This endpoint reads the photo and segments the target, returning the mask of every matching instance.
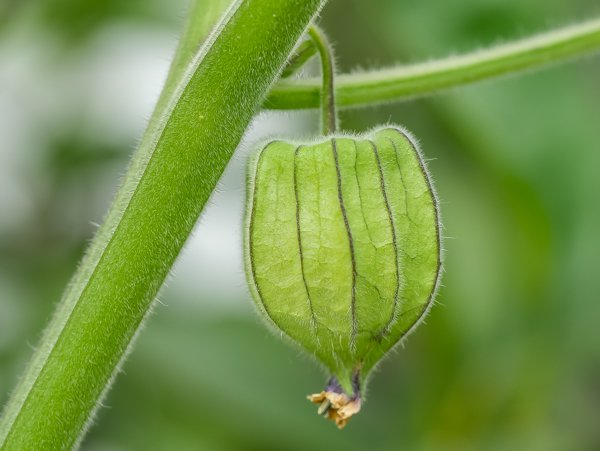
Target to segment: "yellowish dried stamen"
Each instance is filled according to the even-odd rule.
[[[344,428],[351,417],[359,412],[361,407],[361,401],[360,397],[352,398],[343,393],[339,393],[331,391],[323,391],[319,393],[310,395],[307,398],[312,402],[319,405],[318,413],[325,416],[336,423],[337,427],[340,429]]]

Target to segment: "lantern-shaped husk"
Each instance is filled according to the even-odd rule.
[[[308,398],[322,405],[320,411],[343,427],[349,417],[360,409],[360,392],[370,371],[386,353],[418,324],[432,303],[441,273],[441,240],[437,200],[422,157],[414,140],[403,129],[390,126],[359,137],[342,136],[326,138],[321,142],[307,144],[273,141],[257,153],[250,166],[245,244],[246,269],[255,303],[270,323],[322,362],[333,376],[325,391]]]

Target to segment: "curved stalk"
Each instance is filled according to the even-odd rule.
[[[495,77],[527,70],[535,69],[591,53],[600,51],[600,18],[590,21],[541,34],[533,37],[468,54],[449,57],[442,60],[352,74],[341,74],[336,77],[337,106],[342,107],[353,107],[395,101],[401,101]],[[294,109],[317,108],[320,103],[321,81],[316,78],[295,81],[282,81],[275,86],[263,106],[269,109]]]
[[[331,46],[324,32],[318,26],[314,25],[309,28],[308,34],[315,45],[319,54],[321,62],[321,74],[322,80],[321,91],[321,115],[322,131],[324,135],[334,134],[337,130],[338,118],[337,116],[335,94],[335,65]]]
[[[326,0],[235,0],[209,38],[184,71],[171,82],[172,94],[166,96],[163,111],[155,114],[133,158],[124,181],[108,214],[65,293],[19,385],[10,399],[0,420],[0,449],[5,450],[40,450],[69,449],[77,446],[125,356],[158,291],[244,132],[296,43]]]

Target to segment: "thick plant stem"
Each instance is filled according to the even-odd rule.
[[[338,122],[335,95],[335,63],[331,46],[324,32],[318,26],[314,25],[309,28],[309,35],[316,47],[320,57],[321,63],[322,80],[321,93],[321,113],[322,131],[324,135],[329,135],[337,132]]]
[[[393,101],[401,101],[504,75],[537,68],[600,51],[600,18],[590,21],[556,30],[518,41],[464,55],[450,57],[437,61],[358,73],[337,75],[336,82],[337,104],[340,107],[353,107]],[[285,80],[277,84],[270,94],[264,106],[270,109],[292,109],[317,108],[320,104],[321,83],[318,78],[294,81]]]
[[[232,0],[192,0],[182,32],[164,85],[150,120],[148,128],[158,124],[160,116],[164,113],[172,96],[176,93],[176,89],[190,63],[199,49],[230,4]]]
[[[41,450],[70,449],[77,446],[101,399],[106,392],[165,278],[244,132],[296,43],[326,0],[236,0],[230,5],[218,26],[178,79],[173,81],[172,95],[168,95],[161,114],[154,115],[107,217],[71,282],[22,379],[7,405],[0,423],[0,446],[2,450]]]

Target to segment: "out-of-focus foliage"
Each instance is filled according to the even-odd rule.
[[[600,58],[592,58],[530,75],[477,85],[425,100],[342,113],[343,127],[360,131],[389,120],[406,125],[420,139],[442,201],[446,240],[446,272],[439,302],[424,325],[382,365],[372,381],[364,411],[342,433],[317,416],[304,395],[322,387],[324,375],[309,360],[268,332],[253,313],[251,301],[242,288],[241,250],[222,265],[216,264],[237,237],[214,234],[212,246],[200,247],[201,258],[222,270],[213,272],[214,287],[177,290],[178,275],[195,272],[195,267],[181,265],[147,324],[84,445],[84,449],[229,450],[332,449],[365,450],[594,450],[600,448],[600,280],[598,273],[600,210],[598,205],[600,156]],[[0,7],[0,198],[0,403],[4,403],[80,256],[106,208],[152,103],[138,93],[157,95],[183,7],[182,2],[102,2],[54,0],[50,2],[8,2]],[[339,66],[344,69],[423,59],[467,50],[600,13],[597,5],[587,0],[411,2],[404,0],[331,0],[322,24],[336,43]],[[243,170],[231,171],[198,230],[199,240],[206,224],[229,231],[231,222],[241,221]],[[241,295],[225,298],[226,289],[233,285]],[[282,128],[267,122],[261,126],[273,134]]]
[[[167,24],[177,27],[177,13],[182,7],[181,1],[167,2],[160,0],[130,0],[126,1],[114,0],[46,0],[42,1],[28,0],[4,0],[0,7],[0,24],[13,25],[18,21],[51,33],[54,38],[64,39],[67,45],[74,46],[79,45],[101,28],[115,22],[123,21],[136,22],[146,22],[163,26]]]

